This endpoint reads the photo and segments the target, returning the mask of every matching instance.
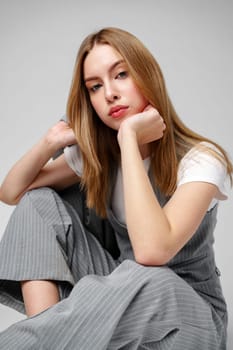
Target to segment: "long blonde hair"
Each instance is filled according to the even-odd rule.
[[[110,189],[112,168],[119,160],[120,154],[116,131],[106,126],[97,116],[90,102],[89,94],[84,83],[83,66],[86,57],[95,44],[107,44],[117,50],[126,62],[131,76],[142,93],[149,103],[157,109],[165,121],[166,129],[163,138],[150,144],[151,156],[151,167],[155,182],[161,192],[168,196],[173,194],[176,188],[178,164],[182,157],[196,144],[202,141],[211,142],[220,150],[221,157],[218,152],[214,155],[224,161],[231,179],[232,165],[225,151],[217,144],[187,128],[178,116],[169,98],[163,75],[159,66],[152,54],[135,36],[128,32],[117,28],[105,28],[88,36],[81,44],[77,57],[74,69],[73,78],[67,104],[67,112],[68,120],[76,136],[83,158],[83,173],[81,179],[81,183],[86,190],[88,206],[95,209],[100,216],[106,216],[106,205]]]

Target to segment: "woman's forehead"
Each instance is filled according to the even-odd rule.
[[[122,62],[124,61],[122,56],[116,49],[111,46],[107,44],[96,44],[90,51],[86,57],[84,63],[84,74],[85,78],[90,75],[96,74],[96,73],[102,69],[108,69],[116,62]]]

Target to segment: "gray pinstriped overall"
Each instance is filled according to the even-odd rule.
[[[24,312],[19,280],[41,279],[56,280],[59,286],[61,302],[38,315],[16,323],[0,334],[0,349],[11,350],[45,349],[50,350],[114,350],[118,349],[193,350],[224,350],[226,346],[226,336],[227,314],[219,280],[219,274],[215,264],[213,249],[213,232],[216,220],[217,206],[207,213],[201,225],[193,237],[167,265],[162,267],[144,267],[135,262],[127,231],[124,225],[120,224],[109,208],[108,217],[115,234],[120,253],[118,257],[113,258],[91,232],[102,231],[104,224],[90,211],[84,212],[81,197],[77,195],[61,199],[60,195],[48,188],[30,191],[24,196],[12,215],[0,245],[0,302]],[[158,199],[163,205],[164,198],[157,192]]]

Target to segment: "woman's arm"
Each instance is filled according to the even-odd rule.
[[[66,122],[60,121],[51,128],[41,140],[30,149],[11,169],[4,180],[0,188],[0,200],[8,204],[16,204],[25,192],[36,187],[49,186],[59,189],[64,188],[78,181],[78,179],[74,172],[67,165],[63,155],[52,162],[48,162],[58,149],[62,148],[68,145],[76,143],[76,141],[73,132]]]
[[[157,200],[147,174],[143,165],[142,157],[140,151],[142,145],[162,137],[163,129],[161,118],[156,110],[151,109],[151,111],[126,119],[121,125],[118,135],[118,139],[121,151],[124,194],[127,227],[133,248],[136,261],[142,264],[149,265],[162,265],[167,263],[185,244],[193,235],[201,222],[213,197],[214,197],[218,188],[214,185],[200,182],[185,184],[180,186],[163,209]]]

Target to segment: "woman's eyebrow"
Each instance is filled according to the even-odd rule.
[[[119,65],[123,63],[124,63],[126,62],[122,59],[119,60],[115,62],[109,67],[108,72],[111,72],[113,70]],[[85,83],[92,80],[97,80],[98,78],[98,76],[90,76],[92,77],[88,77],[84,79]]]

